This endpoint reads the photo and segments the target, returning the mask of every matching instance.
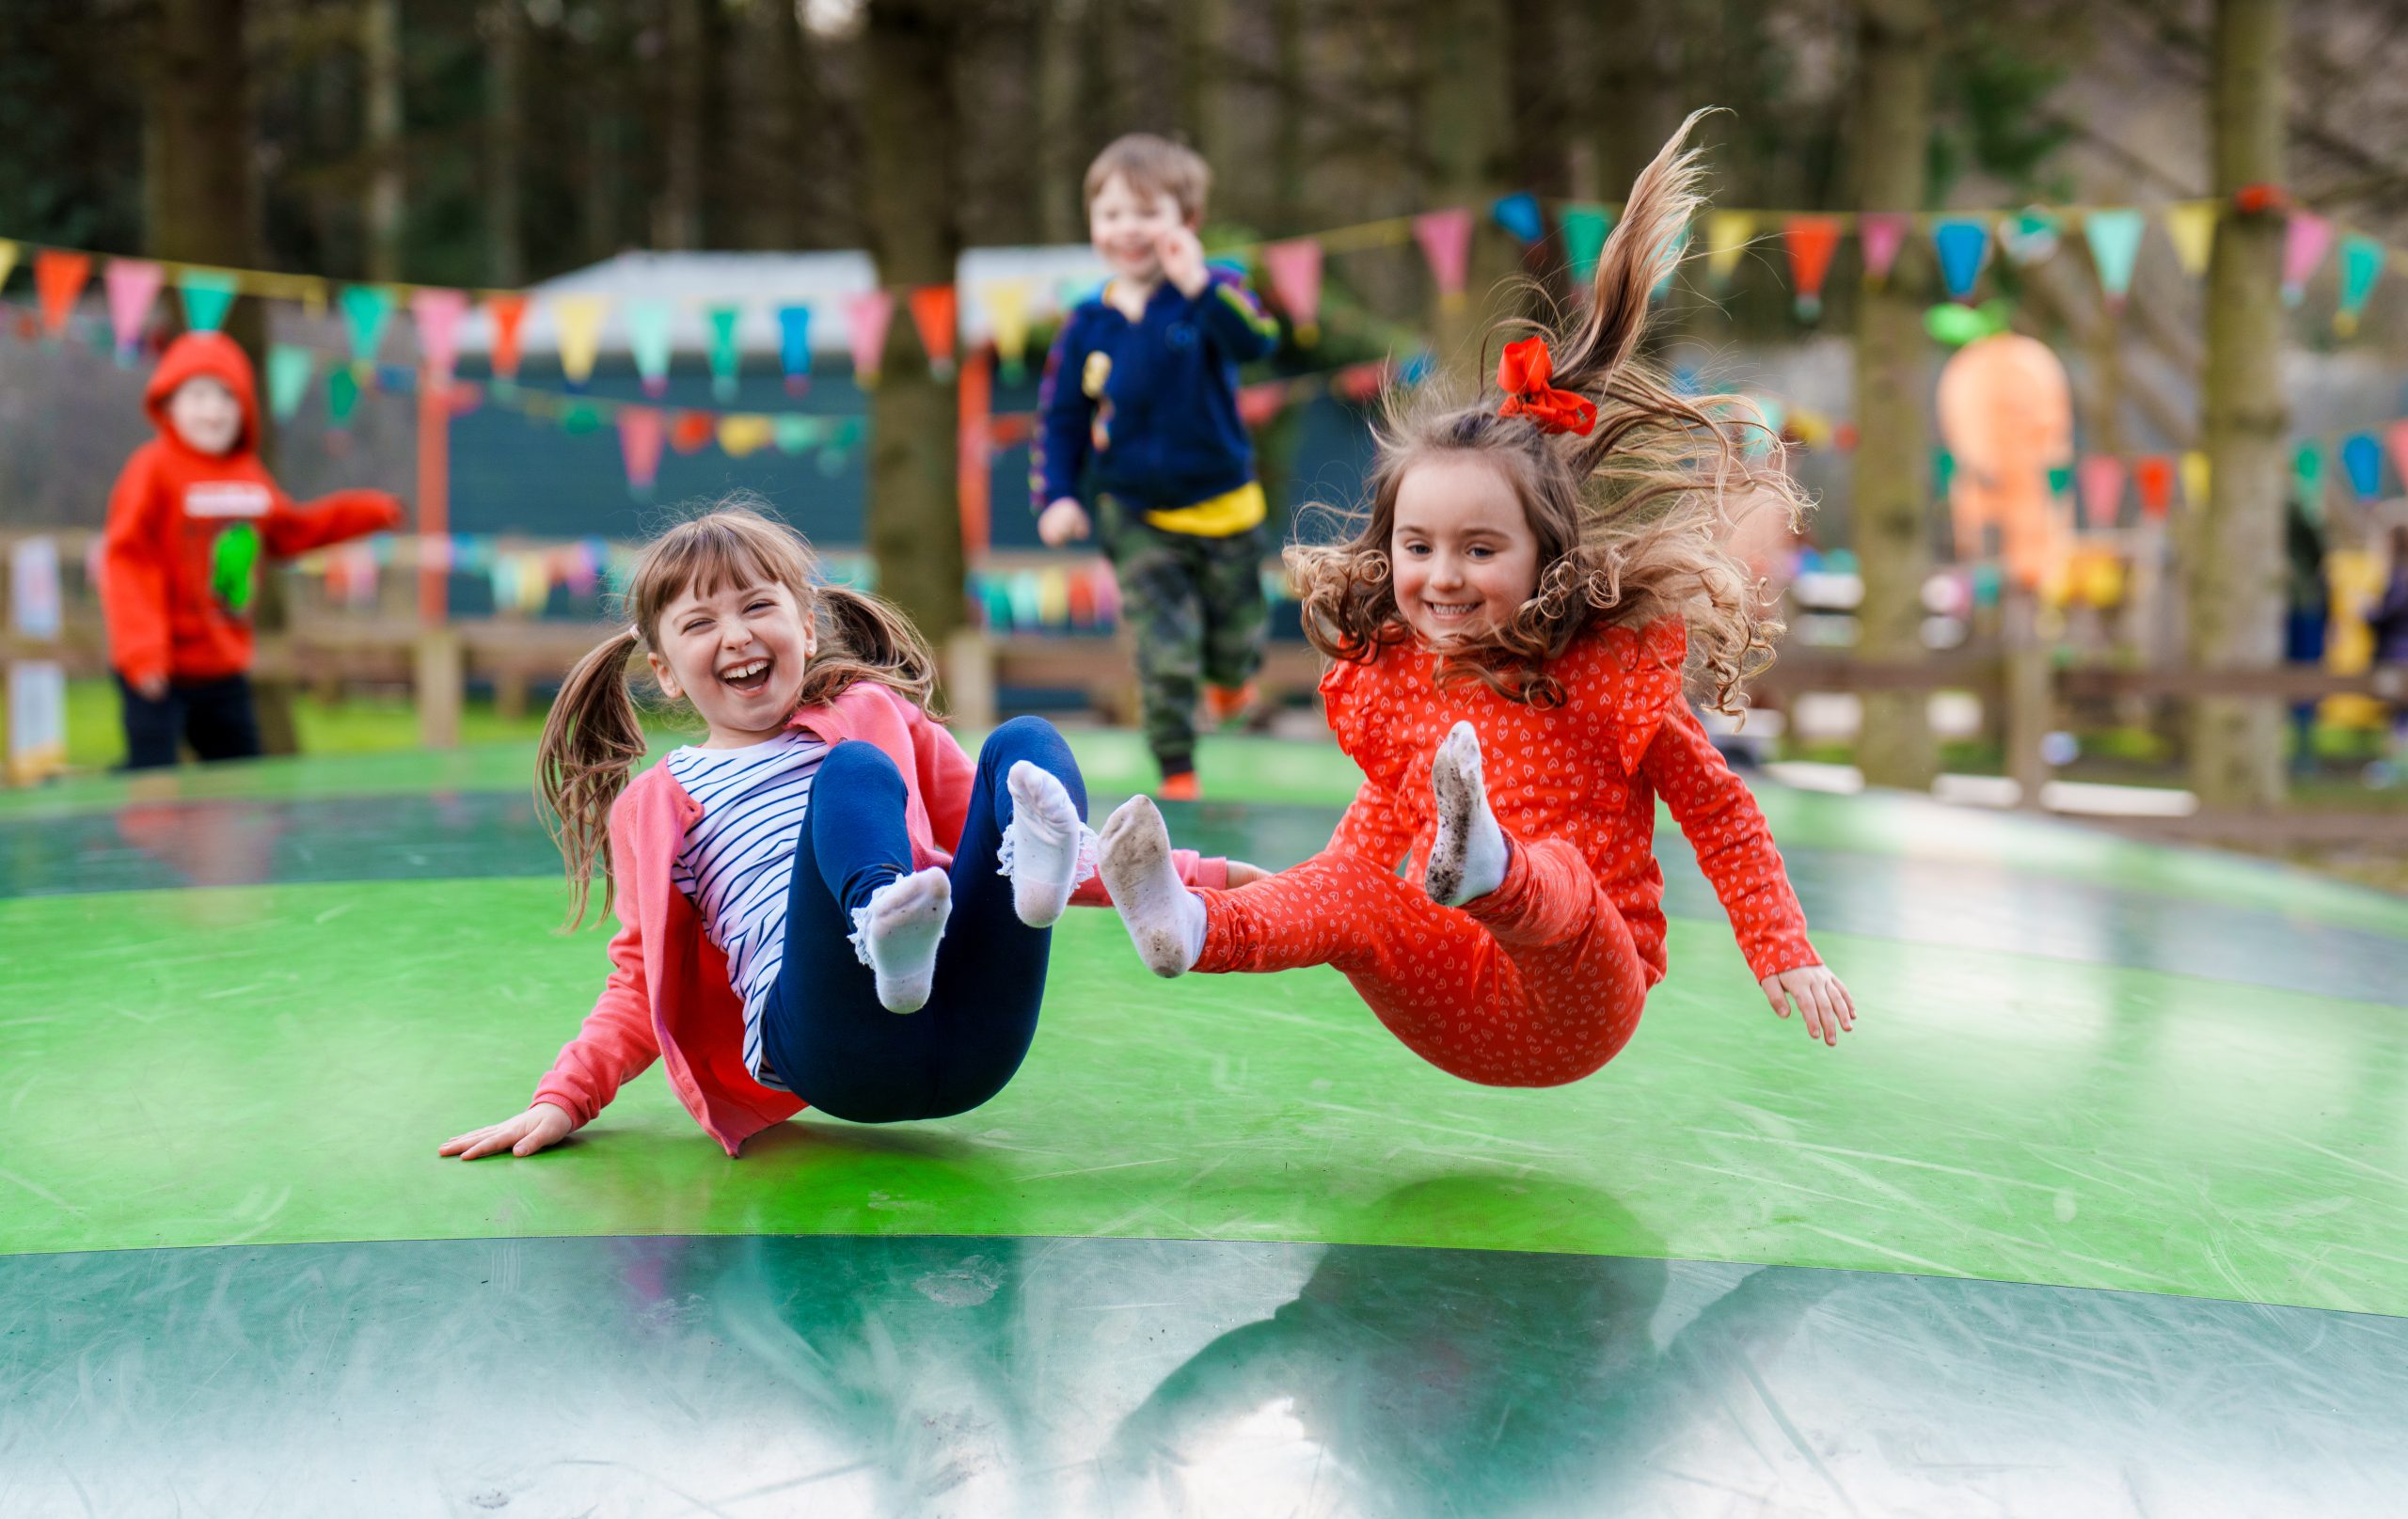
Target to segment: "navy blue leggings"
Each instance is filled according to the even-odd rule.
[[[1035,1033],[1047,970],[1051,931],[1023,926],[1014,910],[1011,881],[999,873],[998,852],[1013,810],[1006,780],[1015,762],[1027,760],[1059,778],[1083,819],[1087,808],[1082,777],[1061,735],[1041,720],[1021,717],[996,729],[980,751],[974,795],[950,872],[951,915],[939,948],[930,999],[918,1012],[898,1016],[878,1002],[872,970],[860,963],[850,941],[852,915],[879,889],[912,869],[903,779],[884,752],[866,742],[844,742],[832,751],[817,771],[794,861],[783,966],[764,1013],[764,1052],[771,1068],[802,1100],[832,1116],[861,1123],[943,1117],[975,1108],[1003,1088],[1020,1067]]]

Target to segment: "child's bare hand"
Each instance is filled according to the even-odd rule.
[[[1810,1036],[1834,1046],[1841,1033],[1852,1031],[1854,1016],[1853,1001],[1842,982],[1826,967],[1817,965],[1798,968],[1765,978],[1760,984],[1778,1017],[1787,1018],[1792,1001],[1800,1012]]]
[[[1060,547],[1074,540],[1086,539],[1091,530],[1090,519],[1081,503],[1073,498],[1063,498],[1048,505],[1039,515],[1038,529],[1041,541],[1049,546]]]
[[[166,697],[169,689],[169,682],[166,676],[153,675],[140,678],[130,683],[137,694],[150,701],[159,701]]]
[[[519,1157],[531,1156],[562,1141],[576,1128],[567,1112],[547,1102],[540,1102],[510,1119],[452,1138],[440,1147],[439,1155],[473,1160],[508,1149]]]
[[[1192,229],[1180,226],[1164,231],[1158,242],[1157,250],[1164,278],[1191,300],[1202,293],[1209,282],[1209,276],[1199,238]]]
[[[1232,890],[1268,878],[1272,873],[1248,862],[1231,859],[1227,862],[1227,886]]]

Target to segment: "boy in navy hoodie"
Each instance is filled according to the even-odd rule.
[[[1159,137],[1136,133],[1111,143],[1091,165],[1085,182],[1092,242],[1112,274],[1101,293],[1070,310],[1046,364],[1032,465],[1032,493],[1043,542],[1057,547],[1100,527],[1102,550],[1116,568],[1126,617],[1135,633],[1145,734],[1163,775],[1161,797],[1196,799],[1195,715],[1201,684],[1213,720],[1234,716],[1251,703],[1268,616],[1259,578],[1267,508],[1237,403],[1237,366],[1271,353],[1278,329],[1238,275],[1206,265],[1198,237],[1210,171],[1198,154]],[[1078,498],[1082,474],[1091,467],[1096,522]]]

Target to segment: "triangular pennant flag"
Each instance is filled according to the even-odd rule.
[[[89,278],[91,260],[88,254],[46,248],[35,256],[35,278],[45,331],[55,337],[64,329],[76,301]]]
[[[2220,207],[2214,200],[2197,200],[2170,205],[2165,212],[2166,229],[2177,252],[2178,260],[2185,273],[2194,277],[2202,276],[2209,266]]]
[[[2161,523],[2169,515],[2174,494],[2175,471],[2173,461],[2164,455],[2149,455],[2135,460],[2132,471],[2134,483],[2146,520]]]
[[[1942,498],[1949,498],[1956,474],[1956,460],[1952,451],[1944,448],[1936,448],[1932,451],[1933,488],[1936,496]]]
[[[2382,449],[2373,435],[2361,433],[2346,437],[2341,448],[2341,461],[2353,489],[2361,500],[2371,500],[2380,494],[2382,465]]]
[[[2395,474],[2403,480],[2408,480],[2408,419],[2393,422],[2386,428],[2384,437],[2391,457]]]
[[[895,306],[893,295],[882,289],[855,293],[847,300],[848,339],[857,383],[865,387],[875,385],[879,372]]]
[[[2282,297],[2286,305],[2296,305],[2303,299],[2306,284],[2322,260],[2331,241],[2331,225],[2325,218],[2303,212],[2293,212],[2288,220],[2283,255]]]
[[[2182,455],[2179,466],[2185,499],[2195,510],[2204,509],[2209,503],[2211,480],[2210,460],[2204,451],[2191,451]]]
[[[2126,475],[2126,466],[2117,456],[2101,454],[2083,457],[2078,465],[2078,492],[2083,524],[2092,529],[2111,529],[2116,525]]]
[[[346,428],[361,393],[358,379],[350,367],[339,365],[330,371],[327,390],[328,416],[331,426],[339,431]]]
[[[808,388],[811,367],[810,327],[811,308],[803,303],[780,308],[777,313],[781,337],[780,347],[781,364],[788,395],[799,395]]]
[[[1544,214],[1537,197],[1529,192],[1522,192],[1500,198],[1492,204],[1491,213],[1497,224],[1526,245],[1538,242],[1545,234]]]
[[[2324,492],[2325,458],[2322,444],[2317,439],[2303,439],[2296,447],[2293,462],[2293,483],[2302,498],[2314,510],[2321,507]]]
[[[1261,254],[1270,283],[1282,309],[1288,316],[1298,342],[1308,347],[1318,340],[1317,323],[1323,278],[1323,249],[1318,240],[1303,238],[1264,245]]]
[[[410,307],[425,368],[437,386],[448,386],[453,378],[459,325],[468,309],[468,296],[459,290],[428,288],[412,293]]]
[[[689,410],[677,412],[671,422],[669,436],[671,446],[680,454],[692,453],[710,444],[718,435],[716,419],[711,413]]]
[[[2061,221],[2054,213],[2040,207],[2030,207],[2003,217],[1996,231],[1999,243],[2009,261],[2020,268],[2038,263],[2054,255],[2060,245]]]
[[[584,435],[599,431],[605,423],[605,418],[600,408],[592,402],[581,400],[572,400],[564,406],[560,417],[560,424],[564,432],[571,435]]]
[[[267,384],[270,413],[278,421],[288,420],[295,415],[307,392],[314,366],[314,356],[309,350],[293,345],[277,344],[271,347],[267,356]]]
[[[737,333],[741,308],[729,304],[715,304],[705,309],[705,317],[708,334],[706,360],[712,378],[714,395],[722,402],[733,401],[738,392],[740,381],[740,356]]]
[[[1843,230],[1839,218],[1826,215],[1798,215],[1787,219],[1782,234],[1790,266],[1796,310],[1802,320],[1814,320],[1820,312],[1822,290],[1830,262]]]
[[[373,361],[393,310],[393,296],[387,289],[372,285],[350,285],[342,289],[339,301],[350,338],[353,357],[358,361]]]
[[[0,288],[5,286],[18,261],[20,254],[19,245],[11,240],[0,239]]]
[[[1934,243],[1941,265],[1945,291],[1954,299],[1964,300],[1971,296],[1988,256],[1990,241],[1989,229],[1981,222],[1956,217],[1940,223],[1934,229]]]
[[[239,291],[238,276],[225,270],[186,267],[178,271],[177,281],[187,328],[198,331],[216,331],[222,328]]]
[[[1708,281],[1719,287],[1729,282],[1753,234],[1755,220],[1751,213],[1717,210],[1708,215],[1706,227]]]
[[[920,286],[910,293],[909,301],[913,324],[928,356],[932,372],[940,381],[949,378],[955,371],[958,324],[958,294],[955,285]]]
[[[2334,324],[2337,334],[2345,338],[2353,335],[2386,258],[2383,244],[2362,233],[2351,233],[2341,241],[2341,289]]]
[[[663,421],[657,409],[641,406],[622,406],[616,421],[624,466],[631,491],[640,498],[649,497],[655,486],[665,440]]]
[[[2129,293],[2145,227],[2144,214],[2136,208],[2113,208],[2089,211],[2083,218],[2083,231],[2108,306],[2119,309]]]
[[[571,385],[582,386],[591,378],[598,354],[599,335],[606,310],[606,299],[595,296],[569,296],[550,300],[548,304],[556,324],[559,359],[563,374]]]
[[[2074,488],[2076,473],[2072,464],[2052,466],[2047,471],[2046,476],[2049,491],[2052,497],[2061,498]]]
[[[657,398],[667,394],[672,349],[671,325],[674,312],[671,303],[657,299],[628,301],[624,313],[630,353],[645,394]]]
[[[1865,277],[1869,282],[1877,285],[1886,280],[1911,228],[1911,216],[1902,213],[1865,213],[1859,216],[1858,226]]]
[[[112,259],[104,271],[103,277],[115,347],[120,362],[130,361],[138,347],[141,334],[164,279],[164,269],[155,261],[129,259]]]
[[[820,437],[820,429],[816,419],[803,414],[788,413],[776,418],[774,425],[775,443],[782,452],[790,455],[798,454],[815,446]]]
[[[1612,224],[1612,215],[1604,206],[1586,202],[1567,205],[1561,214],[1560,222],[1573,279],[1585,285],[1593,279],[1603,245]]]
[[[731,457],[745,457],[772,443],[775,435],[774,424],[769,417],[758,414],[730,414],[720,420],[717,435],[721,450]]]
[[[1469,244],[1473,229],[1472,212],[1465,207],[1425,213],[1413,219],[1415,238],[1430,266],[1444,307],[1451,310],[1463,303],[1467,275]]]
[[[1028,326],[1029,282],[1023,279],[993,281],[982,287],[979,294],[986,310],[1003,377],[1009,383],[1024,378]]]
[[[484,305],[492,325],[491,372],[499,380],[515,381],[520,361],[522,323],[528,309],[528,298],[517,293],[490,296]]]

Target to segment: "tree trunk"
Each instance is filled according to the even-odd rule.
[[[1427,201],[1434,207],[1469,207],[1475,214],[1465,300],[1450,310],[1441,306],[1432,324],[1434,359],[1451,378],[1468,388],[1483,377],[1483,340],[1493,324],[1513,309],[1498,285],[1518,261],[1512,240],[1488,214],[1501,180],[1510,137],[1506,16],[1499,0],[1418,0],[1415,17],[1420,152],[1432,174]]]
[[[2205,440],[2210,462],[2210,500],[2190,514],[2181,565],[2190,663],[2204,670],[2272,666],[2279,654],[2287,414],[2278,373],[2282,315],[2278,293],[2285,224],[2279,215],[2236,215],[2227,211],[2217,227],[2210,264]],[[2226,203],[2244,185],[2284,183],[2284,58],[2287,48],[2286,0],[2217,0],[2211,119],[2215,196]],[[2273,702],[2209,697],[2193,703],[2189,782],[2208,808],[2270,808],[2284,796],[2278,706]]]
[[[404,220],[403,171],[404,122],[404,119],[400,0],[363,0],[360,15],[360,46],[364,84],[364,142],[368,170],[365,182],[364,222],[367,277],[377,281],[398,281],[403,276]]]
[[[908,311],[908,290],[953,282],[962,244],[958,222],[959,124],[951,83],[959,18],[950,0],[870,0],[866,28],[864,214],[879,279],[897,293],[881,377],[872,394],[868,536],[881,592],[900,606],[939,651],[964,624],[965,568],[957,483],[955,385],[933,374]]]
[[[1885,282],[1865,288],[1859,308],[1855,361],[1855,408],[1859,439],[1852,468],[1851,534],[1864,588],[1858,616],[1860,656],[1874,660],[1913,660],[1924,657],[1922,592],[1930,568],[1931,470],[1926,434],[1920,247],[1903,250]],[[1860,13],[1858,152],[1863,177],[1859,207],[1865,212],[1917,212],[1925,199],[1936,22],[1931,0],[1863,0]],[[1938,772],[1938,756],[1922,691],[1865,692],[1856,759],[1868,784],[1927,790]]]
[[[523,77],[527,30],[522,0],[487,0],[480,27],[486,49],[484,83],[485,132],[484,220],[487,243],[486,277],[496,287],[513,290],[525,282],[526,263],[524,235],[519,212],[525,134]]]

